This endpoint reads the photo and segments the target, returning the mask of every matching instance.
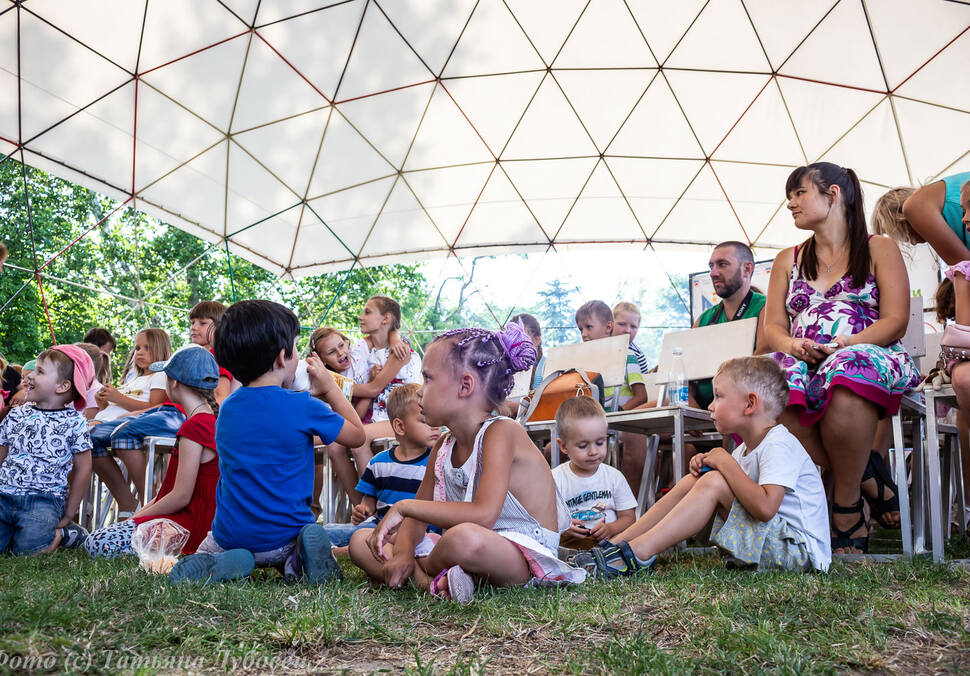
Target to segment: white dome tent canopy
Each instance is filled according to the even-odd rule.
[[[890,186],[919,184],[970,167],[970,4],[952,0],[803,0],[796,9],[773,0],[580,0],[350,0],[343,2],[229,0],[109,1],[4,0],[0,8],[0,154],[73,181],[161,219],[291,280],[325,272],[434,257],[569,250],[594,246],[666,250],[736,238],[768,251],[799,241],[781,194],[792,167],[823,159],[856,169],[870,202]]]

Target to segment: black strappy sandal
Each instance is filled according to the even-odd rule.
[[[860,514],[857,522],[846,530],[840,529],[834,525],[834,517],[831,527],[833,534],[831,541],[831,548],[834,554],[836,549],[845,549],[849,548],[856,549],[863,553],[868,553],[870,523],[866,518],[864,510],[864,501],[861,496],[855,505],[846,507],[832,502],[832,514]],[[851,534],[862,527],[866,527],[867,535],[853,538]]]
[[[899,512],[898,488],[892,477],[881,456],[877,451],[871,451],[868,463],[862,477],[862,484],[871,478],[875,483],[877,494],[873,497],[866,496],[863,488],[863,495],[870,506],[871,514],[885,529],[900,529],[900,523],[892,524],[885,521],[883,517],[890,512]],[[885,498],[887,488],[893,493],[892,498]]]

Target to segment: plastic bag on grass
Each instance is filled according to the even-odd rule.
[[[177,558],[190,535],[189,531],[173,521],[168,519],[154,519],[137,526],[132,536],[131,547],[139,557],[140,565],[147,571],[154,574],[167,574],[177,562]]]

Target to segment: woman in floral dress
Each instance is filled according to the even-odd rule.
[[[867,234],[858,179],[853,171],[825,162],[797,168],[788,179],[786,190],[795,227],[814,233],[805,243],[780,251],[773,264],[766,308],[765,336],[777,362],[786,370],[790,389],[789,405],[781,420],[800,440],[817,464],[829,471],[832,490],[832,547],[834,552],[867,551],[869,528],[860,491],[879,417],[897,412],[902,395],[919,382],[917,369],[899,342],[905,331],[909,312],[909,280],[896,242],[886,237],[872,237]]]

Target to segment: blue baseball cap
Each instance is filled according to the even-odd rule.
[[[213,390],[219,385],[219,368],[213,356],[206,348],[193,343],[178,350],[166,361],[153,362],[149,368],[154,372],[163,372],[170,378],[178,382],[195,388]]]

